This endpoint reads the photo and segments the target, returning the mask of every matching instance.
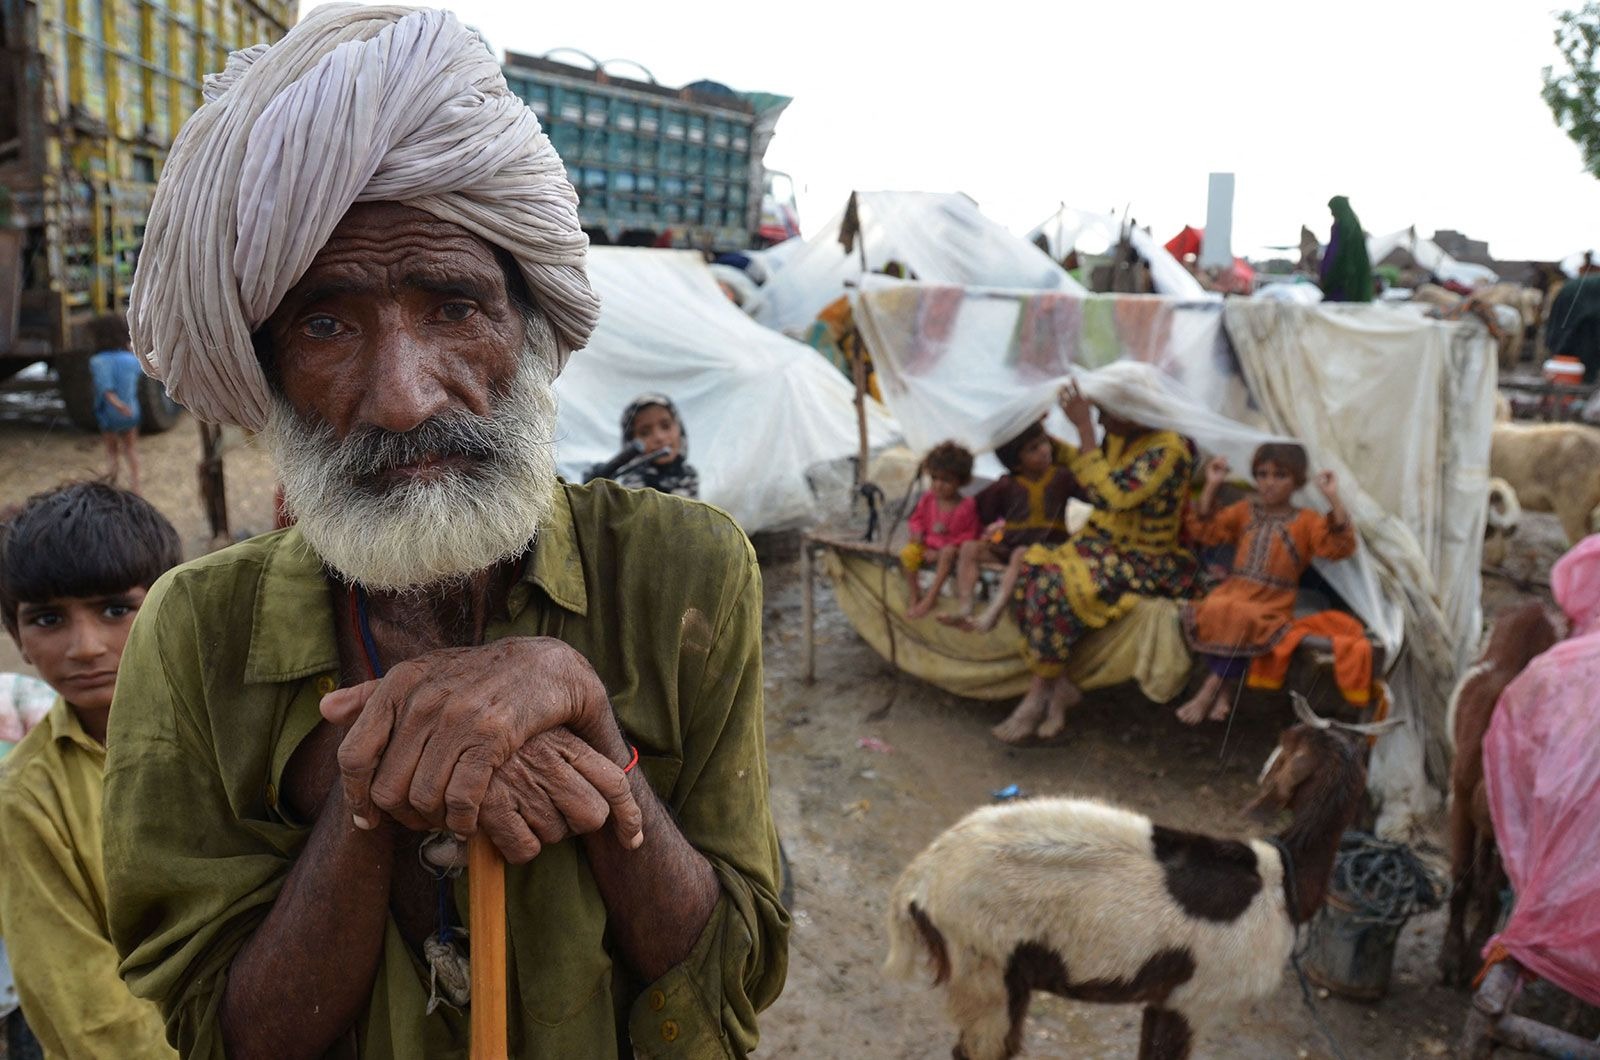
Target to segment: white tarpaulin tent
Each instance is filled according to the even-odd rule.
[[[1075,247],[1084,253],[1105,254],[1120,240],[1122,224],[1114,215],[1076,209],[1063,204],[1056,212],[1029,232],[1026,238],[1031,242],[1042,236],[1051,257],[1061,262]],[[1129,238],[1134,250],[1147,263],[1156,293],[1192,300],[1220,297],[1206,291],[1195,277],[1147,231],[1136,226],[1129,226]]]
[[[848,284],[895,261],[907,266],[922,282],[1080,292],[1084,289],[1042,251],[984,216],[972,200],[961,194],[917,192],[855,192],[844,209],[788,259],[763,290],[764,300],[756,319],[774,329],[799,337],[822,309],[845,293]],[[841,233],[850,235],[851,251],[841,241]]]
[[[1117,357],[1146,362],[1167,377],[1159,393],[1120,411],[1146,424],[1179,430],[1240,469],[1260,441],[1290,435],[1305,443],[1314,466],[1336,469],[1364,544],[1354,561],[1318,567],[1383,646],[1398,715],[1410,724],[1379,740],[1372,768],[1372,786],[1385,801],[1381,826],[1390,834],[1408,833],[1435,805],[1446,776],[1444,698],[1479,641],[1479,572],[1495,379],[1494,352],[1482,328],[1428,320],[1385,306],[1299,306],[1244,299],[1198,305],[1140,296],[1042,297],[1036,294],[972,290],[949,294],[925,285],[872,281],[855,296],[855,318],[872,353],[884,399],[917,452],[949,436],[976,448],[992,447],[1050,408],[1061,383],[1077,374],[1094,397],[1093,369]],[[1055,411],[1052,429],[1070,439],[1073,431]]]
[[[948,437],[981,454],[1015,434],[1053,404],[1049,396],[1073,367],[1096,368],[1127,356],[1156,364],[1174,376],[1199,405],[1225,414],[1246,415],[1248,397],[1242,380],[1229,370],[1232,355],[1222,329],[1222,300],[1183,302],[1156,296],[1057,293],[939,286],[869,276],[854,299],[855,318],[879,371],[879,386],[910,447],[921,453]]]
[[[1313,308],[1231,299],[1224,310],[1228,332],[1252,396],[1271,428],[1300,438],[1314,459],[1355,485],[1348,502],[1387,603],[1403,618],[1407,647],[1390,674],[1398,712],[1409,724],[1377,741],[1371,769],[1373,787],[1386,802],[1379,825],[1401,832],[1439,802],[1436,789],[1447,784],[1449,763],[1446,698],[1477,650],[1482,623],[1480,574],[1497,375],[1496,348],[1485,330],[1473,324],[1420,319],[1398,306],[1323,305]]]
[[[560,401],[558,442],[562,472],[572,478],[619,451],[621,410],[636,396],[646,392],[665,392],[678,406],[687,429],[689,459],[700,474],[701,498],[724,508],[749,532],[804,523],[815,516],[815,502],[805,474],[812,466],[857,454],[859,437],[852,384],[814,350],[755,323],[726,298],[697,252],[595,246],[588,255],[588,275],[603,304],[600,321],[587,347],[575,354],[555,385]],[[879,404],[868,401],[869,432],[873,446],[889,444],[898,432]]]
[[[1568,278],[1577,278],[1586,261],[1592,264],[1600,264],[1600,250],[1590,249],[1573,253],[1565,258],[1559,263],[1562,271]]]
[[[1442,281],[1455,282],[1470,288],[1499,283],[1499,275],[1486,266],[1460,261],[1450,256],[1433,240],[1419,237],[1413,227],[1380,236],[1368,237],[1368,254],[1371,265],[1375,267],[1397,249],[1406,250],[1420,267],[1427,270]]]

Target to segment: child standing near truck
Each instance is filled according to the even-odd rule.
[[[120,314],[105,314],[95,318],[90,326],[97,352],[90,358],[89,367],[95,391],[95,413],[107,454],[107,481],[114,485],[118,482],[120,467],[124,462],[127,466],[129,490],[140,493],[140,465],[137,440],[141,417],[138,389],[143,372],[139,360],[132,351],[126,318]]]

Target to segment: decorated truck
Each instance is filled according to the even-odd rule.
[[[93,391],[87,371],[89,323],[98,314],[124,310],[157,175],[178,128],[199,103],[204,72],[221,69],[229,51],[282,37],[296,17],[297,0],[0,0],[0,382],[39,362],[47,362],[57,378],[70,417],[82,427],[93,429]],[[142,405],[145,430],[165,430],[179,413],[155,380],[145,379]]]

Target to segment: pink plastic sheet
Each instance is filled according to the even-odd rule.
[[[1560,560],[1551,575],[1554,595],[1572,623],[1573,635],[1536,659],[1504,691],[1485,739],[1485,773],[1496,838],[1517,899],[1506,929],[1490,941],[1486,955],[1501,949],[1529,970],[1591,1004],[1600,1005],[1600,537],[1587,538]]]

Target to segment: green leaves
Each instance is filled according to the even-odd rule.
[[[1597,52],[1600,48],[1600,0],[1587,0],[1582,8],[1558,14],[1554,40],[1566,63],[1566,68],[1545,67],[1543,71],[1544,86],[1541,93],[1556,122],[1581,149],[1586,169],[1594,176],[1600,177],[1600,66],[1597,62]]]

